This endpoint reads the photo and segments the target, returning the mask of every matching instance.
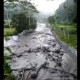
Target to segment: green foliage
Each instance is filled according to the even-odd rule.
[[[12,53],[11,49],[9,48],[11,47],[6,47],[7,50],[11,53]]]
[[[11,20],[10,19],[8,20],[4,20],[4,36],[11,36],[15,34],[15,29],[14,28],[10,27],[12,28],[9,27],[9,22],[11,27],[11,25]],[[10,38],[6,37],[4,38],[7,40]]]
[[[11,28],[11,31],[10,28],[4,28],[4,36],[11,36],[16,34],[15,28]]]
[[[28,25],[26,16],[23,14],[14,14],[12,18],[12,22],[16,29],[17,33],[21,32],[27,28],[25,27],[29,28],[28,27],[27,25]]]
[[[11,39],[7,36],[5,36],[5,40],[7,41]]]
[[[30,26],[29,23],[29,17],[26,17],[25,14],[21,13],[17,14],[14,14],[12,18],[12,23],[14,27],[15,25],[16,32],[19,33],[23,31],[23,30],[27,30],[32,29],[36,27],[36,24],[35,27],[31,25],[33,25],[32,20],[34,18],[30,18]]]
[[[76,35],[78,34],[70,34],[70,37],[68,41],[68,38],[65,38],[64,35],[58,32],[56,32],[56,33],[62,41],[66,42],[68,45],[74,47],[76,50],[77,48],[77,36]],[[68,37],[68,36],[67,35],[67,37]]]
[[[4,23],[4,28],[9,28],[8,21],[5,20]]]
[[[4,20],[4,28],[9,28],[9,22],[11,25],[11,20]]]
[[[9,75],[7,78],[7,80],[16,80],[14,75]]]
[[[48,20],[50,23],[54,23],[55,21],[54,16],[50,16],[48,19]]]
[[[54,17],[53,21],[55,19],[56,22],[63,23],[69,23],[67,24],[73,23],[77,23],[77,2],[76,4],[77,0],[72,1],[74,0],[67,0],[63,3],[62,3],[56,11],[54,15],[53,15]]]
[[[11,56],[4,56],[5,60],[11,59]]]
[[[4,56],[4,74],[10,74],[11,72],[10,67],[6,61],[6,58]]]
[[[11,74],[11,69],[7,61],[7,60],[11,59],[10,56],[4,56],[4,80],[15,80],[15,76]]]
[[[4,28],[9,28],[9,25],[5,25],[4,23]]]
[[[76,28],[77,24],[73,23],[75,24],[69,24],[68,26],[65,24],[61,24],[55,23],[57,24],[51,24],[52,28],[55,28],[55,31],[58,36],[61,40],[65,42],[70,46],[75,47],[73,48],[77,48],[77,26]],[[63,30],[64,30],[66,34],[66,38],[65,38],[63,33],[62,32],[61,28],[63,28]],[[69,32],[69,38],[68,40],[68,36],[67,32]]]
[[[56,28],[61,30],[62,27],[67,33],[67,31],[72,34],[76,34],[77,32],[77,26],[76,28],[77,24],[73,23],[75,24],[68,24],[70,25],[65,24],[61,24],[55,23],[54,25]]]
[[[8,64],[7,60],[10,60],[11,58],[11,56],[7,55],[5,56],[4,57],[4,74],[11,74],[11,70],[9,65]],[[8,47],[6,47],[7,50],[11,52],[11,49]]]

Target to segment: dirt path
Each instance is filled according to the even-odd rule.
[[[50,29],[45,26],[47,25],[40,23],[37,24],[37,29],[33,32],[29,34],[28,35],[26,31],[25,31],[17,36],[13,36],[7,43],[7,45],[5,42],[5,46],[9,45],[12,51],[12,55],[11,53],[12,58],[9,63],[10,67],[11,65],[12,73],[16,76],[16,80],[77,80],[77,58],[74,59],[72,55],[71,57],[69,54],[73,54],[71,53],[68,54],[66,50],[63,48],[61,46],[58,42],[54,35]],[[77,57],[76,55],[75,57]]]

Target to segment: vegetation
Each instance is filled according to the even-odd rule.
[[[19,33],[23,31],[24,30],[35,29],[36,25],[36,21],[34,17],[34,14],[39,12],[37,10],[30,2],[29,2],[25,0],[26,1],[14,0],[5,0],[7,1],[4,0],[4,36],[6,40],[9,40],[9,37],[7,36],[11,36],[17,34],[15,33]],[[12,58],[9,56],[5,56],[4,54],[4,80],[15,80],[15,79],[14,75],[11,74],[11,70],[9,65],[7,61]],[[10,52],[12,51],[7,47],[6,49]]]
[[[37,9],[34,7],[34,5],[29,2],[25,0],[24,1],[13,0],[7,0],[5,1],[4,2],[4,28],[8,28],[12,27],[13,28],[14,27],[16,32],[13,34],[21,32],[25,29],[29,30],[29,28],[34,29],[36,26],[35,27],[36,23],[34,16],[35,13],[38,13]],[[13,33],[8,32],[10,33],[8,33],[7,31],[7,35],[12,35]],[[34,24],[32,21],[34,18]],[[18,3],[16,5],[15,1]]]
[[[62,41],[66,42],[69,46],[73,46],[72,47],[77,49],[77,33],[76,24],[74,24],[68,25],[68,28],[66,24],[59,24],[55,23],[57,24],[51,24],[52,28],[55,28],[55,31],[56,33]],[[64,35],[63,31],[64,29],[65,32],[66,33],[64,37],[63,33]],[[69,40],[68,37],[68,33],[67,32],[69,32]],[[63,29],[63,30],[62,31],[62,27]]]
[[[66,32],[68,32],[72,34],[77,34],[77,27],[76,29],[77,24],[76,23],[74,24],[68,24],[70,25],[64,24],[59,24],[55,23],[57,24],[51,25],[58,29],[62,30],[62,29]]]
[[[12,29],[8,28],[4,28],[4,36],[11,36],[15,34],[15,28],[10,28]]]
[[[48,20],[52,27],[53,28],[54,28],[56,33],[62,41],[66,42],[69,46],[71,46],[75,48],[77,48],[77,0],[67,0],[63,3],[62,3],[56,11],[54,15],[50,16],[49,16]]]
[[[11,47],[6,47],[7,50],[11,53],[12,53],[11,49],[9,48]]]
[[[11,19],[14,14],[23,13],[27,15],[28,17],[30,13],[30,16],[32,16],[36,13],[38,13],[37,9],[34,7],[35,6],[28,1],[26,0],[22,1],[24,0],[22,0],[8,0],[4,1],[4,19],[7,20]],[[16,1],[16,3],[14,2]]]
[[[49,18],[48,16],[48,19],[50,23],[54,23],[55,21],[55,20],[54,16],[50,16]]]
[[[11,58],[7,56],[4,56],[4,80],[15,80],[15,76],[11,74],[11,70],[9,64],[8,66],[7,60]]]
[[[4,56],[4,74],[10,74],[11,72],[10,67],[6,61],[6,58]]]
[[[50,16],[48,19],[50,23],[53,21],[59,23],[64,23],[69,24],[78,22],[77,21],[77,2],[76,4],[77,0],[67,0],[63,3],[62,3],[56,11],[54,15]]]
[[[5,36],[5,40],[7,41],[11,39],[7,36]]]
[[[26,15],[22,13],[18,13],[20,14],[14,14],[12,18],[12,23],[14,27],[15,25],[16,32],[19,33],[23,31],[24,30],[35,29],[36,25],[36,21],[34,25],[32,21],[33,18],[30,18],[30,25],[29,22],[29,17],[26,17]]]
[[[4,20],[4,28],[9,28],[9,22],[11,22],[11,20]]]
[[[8,63],[9,60],[12,59],[10,55],[4,55],[4,80],[15,80],[15,76],[11,73],[11,69],[9,64]],[[7,47],[3,49],[7,49],[9,51],[10,51],[11,54],[11,49],[9,47]]]
[[[76,34],[70,35],[70,36],[69,40],[68,38],[64,38],[64,35],[58,32],[56,32],[56,33],[62,41],[66,42],[68,45],[76,49],[77,49],[77,38]],[[68,36],[67,35],[67,37],[68,37]]]

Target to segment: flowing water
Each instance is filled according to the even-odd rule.
[[[12,59],[9,62],[9,64],[12,70],[12,73],[16,76],[16,80],[76,80],[77,78],[76,79],[77,71],[77,61],[75,57],[75,59],[72,57],[67,53],[66,52],[59,44],[54,36],[54,35],[49,28],[48,29],[44,23],[37,23],[37,27],[34,32],[27,34],[27,32],[26,31],[21,33],[22,34],[16,35],[11,37],[9,41],[5,41],[4,39],[4,47],[10,47],[11,51],[12,51],[11,55]],[[37,72],[37,77],[32,77],[32,74],[36,74]],[[42,64],[43,64],[45,65],[41,67]],[[3,51],[6,52],[6,51],[7,50]],[[47,62],[46,63],[46,64],[43,63]],[[40,69],[40,70],[37,69],[41,68]]]

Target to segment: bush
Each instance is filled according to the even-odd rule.
[[[30,19],[30,24],[32,25],[29,25],[29,17],[26,17],[26,15],[22,13],[18,13],[20,14],[14,14],[12,18],[12,23],[11,21],[12,24],[15,28],[17,33],[19,33],[23,31],[23,30],[27,30],[35,28],[33,25],[32,20],[33,18]]]
[[[10,32],[10,28],[4,28],[4,36],[11,36],[16,34],[15,28],[11,28],[11,30]]]
[[[4,23],[4,28],[9,28],[9,25],[5,25]]]
[[[9,28],[9,21],[11,26],[11,20],[4,20],[4,28]]]
[[[10,74],[11,72],[10,67],[4,58],[4,74]]]
[[[11,69],[9,65],[6,60],[7,60],[11,57],[5,56],[4,57],[4,80],[15,80],[15,76],[11,74]]]

